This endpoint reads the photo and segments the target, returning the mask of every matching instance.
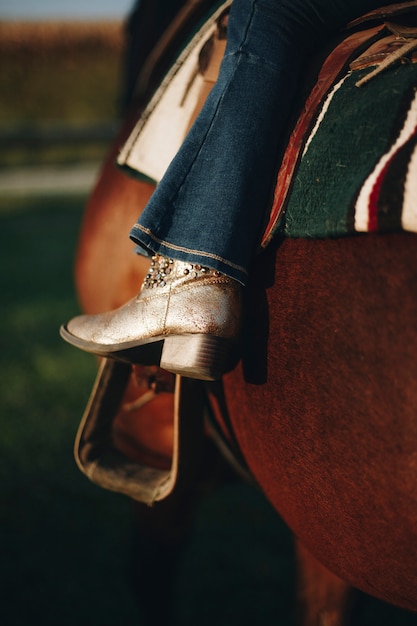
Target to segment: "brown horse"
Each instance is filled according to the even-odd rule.
[[[417,370],[417,235],[400,233],[320,240],[282,239],[257,258],[247,294],[247,315],[241,364],[222,381],[231,425],[243,457],[261,489],[296,536],[300,566],[300,600],[303,624],[340,624],[350,585],[397,606],[417,611]],[[90,198],[83,223],[76,264],[76,283],[82,308],[90,314],[115,308],[136,294],[149,264],[146,260],[133,254],[126,235],[152,193],[153,185],[128,178],[115,167],[114,158],[134,123],[131,117],[121,131]],[[122,446],[139,440],[163,464],[169,461],[172,446],[171,395],[161,393],[146,413],[119,414],[116,426]],[[124,401],[137,397],[134,375]],[[141,456],[134,446],[127,452]]]

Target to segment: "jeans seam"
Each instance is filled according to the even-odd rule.
[[[156,243],[160,245],[163,245],[170,249],[178,251],[202,256],[203,257],[210,258],[223,263],[228,266],[241,272],[245,275],[247,275],[247,272],[244,267],[227,260],[221,256],[206,252],[172,244],[163,239],[157,237],[148,229],[139,224],[135,224],[132,230],[139,230],[143,233],[147,235]]]

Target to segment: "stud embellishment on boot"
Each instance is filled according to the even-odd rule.
[[[171,272],[174,260],[159,256],[153,256],[151,264],[148,273],[145,278],[142,288],[146,289],[165,286]],[[204,276],[211,276],[218,277],[222,276],[220,272],[198,264],[184,263],[183,275],[191,279]]]
[[[237,359],[241,314],[241,284],[217,271],[199,265],[165,258],[155,254],[138,296],[114,311],[96,315],[80,315],[61,327],[61,336],[69,343],[88,352],[98,355],[144,365],[159,365],[162,369],[185,376],[205,380],[216,380],[235,366]]]

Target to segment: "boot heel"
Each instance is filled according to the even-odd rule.
[[[170,336],[165,339],[160,362],[160,367],[165,370],[191,378],[196,378],[202,380],[216,380],[233,367],[233,345],[230,340],[206,334],[188,334],[190,335]]]

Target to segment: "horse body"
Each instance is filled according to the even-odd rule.
[[[315,623],[325,606],[327,617],[320,623],[339,624],[349,584],[399,607],[417,610],[417,420],[417,330],[417,295],[416,234],[397,233],[380,235],[374,234],[326,240],[289,239],[273,244],[256,259],[252,282],[247,291],[247,313],[240,366],[224,377],[223,384],[231,425],[245,461],[265,495],[293,531],[299,545],[300,571],[306,608],[303,619],[305,626]],[[126,236],[154,189],[151,184],[130,179],[116,169],[113,159],[132,127],[133,118],[127,120],[104,167],[87,205],[76,261],[76,284],[81,306],[88,314],[117,308],[137,293],[148,267],[148,260],[133,253]],[[160,399],[160,421],[155,414],[146,424],[134,419],[135,413],[118,417],[117,429],[133,441],[162,440],[163,456],[168,455],[171,427],[167,415],[166,396]],[[132,380],[125,399],[133,400],[137,391]]]
[[[417,476],[417,358],[417,296],[416,235],[403,233],[386,235],[367,235],[334,240],[287,240],[258,257],[248,292],[242,363],[224,378],[224,389],[233,430],[247,464],[265,494],[301,542],[313,556],[340,579],[379,598],[402,607],[417,610],[417,499],[415,487]],[[87,206],[77,257],[76,287],[84,310],[90,313],[119,306],[137,292],[148,266],[148,260],[136,256],[126,240],[129,229],[153,190],[149,184],[131,180],[117,171],[110,157]],[[141,427],[149,435],[149,425],[138,424],[132,438],[142,439]],[[156,440],[160,423],[154,421]],[[164,423],[165,440],[170,426]]]
[[[394,604],[412,609],[417,609],[416,523],[417,519],[416,477],[417,443],[416,330],[417,298],[416,235],[397,234],[380,236],[376,235],[327,241],[285,240],[276,254],[274,285],[266,289],[267,305],[263,322],[256,304],[249,324],[263,329],[269,312],[267,350],[248,348],[248,361],[226,377],[224,386],[231,419],[240,448],[250,468],[266,495],[304,545],[333,572],[354,586]],[[248,302],[259,303],[263,291],[256,284]],[[265,380],[255,380],[259,357]]]

